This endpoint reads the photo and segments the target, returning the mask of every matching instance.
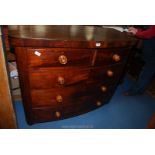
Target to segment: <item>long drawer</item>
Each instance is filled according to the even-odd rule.
[[[84,97],[79,99],[77,104],[76,105],[62,106],[52,107],[34,108],[32,109],[34,118],[33,118],[34,120],[32,121],[39,122],[50,121],[59,120],[75,116],[85,113],[102,106],[103,105],[107,103],[110,98],[110,97],[107,96],[104,100],[104,102],[101,102],[96,99],[96,98],[90,96],[86,96]]]
[[[79,102],[80,98],[82,98],[85,96],[91,96],[99,99],[104,98],[112,91],[115,85],[115,83],[111,84],[113,83],[101,82],[99,83],[95,81],[93,83],[91,80],[91,86],[90,83],[83,83],[72,86],[66,88],[62,88],[44,89],[38,89],[31,90],[31,95],[32,107],[40,107],[55,106],[74,105],[76,106],[76,103]]]
[[[97,65],[95,66],[105,65],[109,64],[110,65],[125,61],[128,55],[129,51],[129,49],[85,49],[81,49],[53,48],[41,48],[43,49],[28,48],[27,51],[28,61],[28,65],[32,67],[49,66],[53,66],[51,67],[58,66],[56,67],[68,66],[92,66]]]
[[[118,65],[113,65],[97,67],[85,67],[81,68],[75,67],[62,67],[40,68],[30,69],[29,72],[29,76],[30,88],[33,89],[47,89],[61,87],[66,87],[83,82],[88,82],[92,80],[96,80],[96,82],[104,81],[106,82],[110,81],[111,82],[115,80],[118,77],[122,70],[122,64],[116,64]]]

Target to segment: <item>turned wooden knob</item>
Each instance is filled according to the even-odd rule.
[[[112,77],[114,75],[113,71],[109,70],[107,72],[107,76],[110,77]]]
[[[121,58],[118,54],[114,54],[112,58],[115,62],[117,62],[121,60]]]
[[[61,64],[67,64],[67,57],[65,55],[61,55],[61,57],[60,55],[58,59]]]
[[[101,101],[97,101],[96,104],[97,106],[101,106],[102,105]]]
[[[56,117],[59,118],[61,117],[61,113],[58,111],[56,111],[55,114]]]
[[[64,78],[60,76],[58,78],[58,83],[61,85],[63,85],[65,82]]]
[[[107,87],[105,86],[101,86],[101,90],[102,92],[106,92],[107,91]]]
[[[61,95],[57,95],[56,97],[56,101],[60,103],[61,101],[62,103],[63,99]]]

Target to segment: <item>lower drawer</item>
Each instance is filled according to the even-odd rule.
[[[50,121],[59,120],[75,116],[85,113],[102,106],[103,105],[107,103],[109,98],[105,98],[102,102],[97,100],[97,99],[90,97],[85,97],[84,99],[83,97],[83,102],[77,104],[73,106],[74,105],[66,106],[59,106],[55,107],[41,108],[34,108],[33,111],[34,117],[33,121],[36,122],[41,122]]]
[[[45,89],[37,89],[39,90],[33,89],[31,91],[31,95],[32,107],[35,108],[43,107],[58,106],[71,105],[75,105],[78,103],[82,102],[81,99],[82,98],[86,96],[92,96],[96,98],[105,97],[109,95],[111,91],[113,91],[116,81],[115,81],[114,85],[113,83],[105,82],[98,82],[91,80],[90,80],[86,83],[78,84],[70,87],[64,88]]]
[[[65,88],[46,89],[31,90],[31,95],[32,107],[35,108],[39,107],[56,106],[62,106],[67,104],[71,104],[74,105],[76,101],[80,99],[80,97],[87,93],[87,86],[84,84],[79,84],[81,85],[76,85],[71,87]]]

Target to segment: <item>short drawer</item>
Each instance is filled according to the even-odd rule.
[[[72,85],[75,84],[83,82],[89,79],[90,72],[90,68],[86,68],[80,67],[82,68],[72,67],[50,67],[48,68],[38,68],[29,70],[29,75],[30,87],[33,89],[47,89],[61,87],[67,87]]]
[[[110,65],[114,64],[121,63],[127,60],[129,52],[129,49],[98,49],[97,51],[95,64],[96,66],[107,65],[107,64]]]
[[[108,93],[109,95],[112,90],[113,92],[113,88],[117,85],[117,81],[116,80],[114,81],[110,81],[112,82],[108,81],[96,82],[91,83],[92,84],[87,86],[87,92],[90,94],[88,95],[99,97],[99,96],[103,97],[104,96],[108,96]],[[90,81],[88,82],[90,83]]]
[[[92,68],[91,72],[90,73],[90,79],[97,80],[95,81],[101,82],[99,81],[104,81],[112,83],[116,81],[121,75],[124,68],[124,64],[122,62],[121,64],[119,63],[120,64],[111,65],[96,67]]]
[[[79,66],[83,65],[90,66],[92,61],[93,53],[94,50],[90,49],[76,49],[58,48],[52,48],[34,49],[29,48],[27,49],[28,61],[28,65],[31,66],[35,67],[38,66]]]

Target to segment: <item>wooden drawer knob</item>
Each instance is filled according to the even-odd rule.
[[[65,55],[61,55],[61,57],[60,55],[58,59],[61,64],[67,64],[67,57]]]
[[[107,91],[107,87],[105,86],[101,86],[101,90],[102,92],[106,92]]]
[[[56,111],[55,114],[56,117],[59,118],[61,117],[61,113],[58,111]]]
[[[112,58],[115,62],[117,62],[121,60],[121,58],[118,54],[114,54]]]
[[[102,105],[101,101],[97,101],[96,104],[97,106],[101,106]]]
[[[61,95],[57,95],[56,97],[56,101],[60,103],[61,101],[62,103],[63,99]]]
[[[112,77],[114,75],[113,71],[109,70],[107,72],[107,76],[110,77]]]
[[[65,82],[64,78],[60,76],[58,78],[58,83],[61,85],[63,85]]]

